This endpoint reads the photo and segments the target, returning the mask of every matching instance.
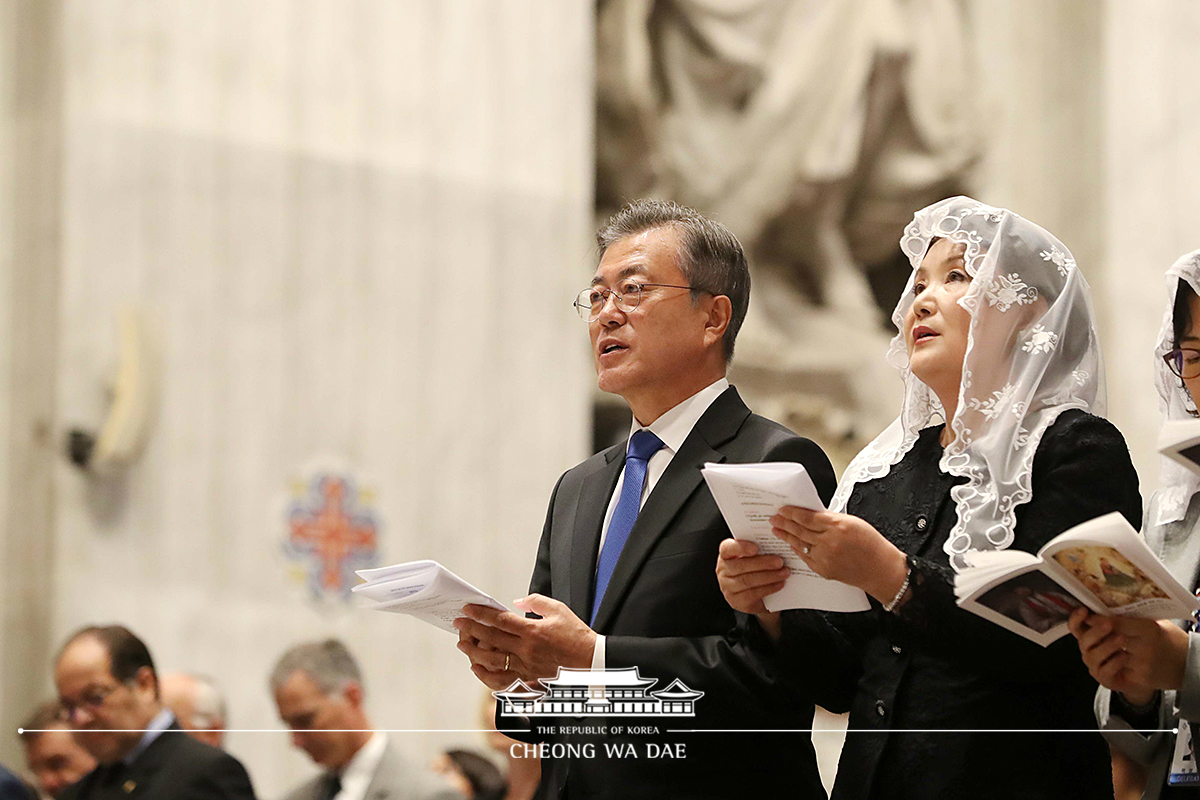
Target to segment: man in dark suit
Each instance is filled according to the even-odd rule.
[[[471,605],[459,621],[460,648],[470,657],[475,675],[493,690],[555,677],[559,669],[637,668],[661,690],[677,679],[705,695],[695,701],[695,718],[591,717],[517,736],[542,746],[514,745],[515,752],[544,757],[540,797],[824,797],[808,733],[679,735],[670,729],[803,729],[811,726],[813,706],[786,691],[768,666],[757,662],[742,645],[737,617],[722,598],[715,576],[718,546],[730,533],[700,475],[704,462],[798,461],[804,465],[826,502],[836,483],[829,461],[816,445],[749,411],[724,376],[749,299],[749,272],[739,242],[727,229],[688,209],[657,201],[638,201],[616,214],[598,234],[601,259],[591,285],[575,302],[589,328],[600,389],[622,396],[634,415],[630,440],[596,455],[564,474],[554,489],[528,596],[516,603],[529,617]],[[654,738],[616,733],[613,728],[648,723]],[[752,769],[728,769],[732,759],[755,764]],[[514,720],[500,716],[498,725],[512,729]],[[668,744],[672,759],[657,759]]]
[[[150,653],[142,641],[123,626],[86,627],[70,637],[55,661],[55,679],[62,708],[75,730],[76,741],[98,761],[98,766],[64,793],[65,800],[105,800],[109,798],[142,798],[146,800],[254,800],[249,777],[241,764],[227,753],[199,742],[186,735],[160,700],[157,675]]]

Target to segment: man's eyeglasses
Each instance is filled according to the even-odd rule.
[[[638,307],[647,288],[673,288],[699,291],[690,286],[649,283],[630,281],[619,286],[620,291],[594,286],[581,291],[573,304],[582,319],[590,323],[598,319],[611,295],[617,309],[627,313],[633,311]]]
[[[59,708],[59,717],[65,721],[72,721],[77,711],[82,708],[92,713],[100,709],[111,694],[119,689],[121,684],[107,687],[93,687],[84,692],[78,701],[60,699]]]
[[[1200,350],[1188,348],[1182,348],[1169,351],[1163,357],[1171,372],[1181,379],[1192,379],[1200,376]]]

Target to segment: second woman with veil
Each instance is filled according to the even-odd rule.
[[[1110,758],[1090,710],[1095,687],[1070,637],[1044,648],[957,607],[952,585],[968,551],[1013,548],[1031,552],[1074,524],[1116,510],[1137,526],[1142,510],[1136,474],[1121,434],[1105,420],[1104,376],[1088,287],[1066,247],[1048,232],[1011,212],[958,196],[919,211],[900,242],[915,269],[892,317],[899,330],[889,354],[904,380],[905,394],[899,417],[850,463],[827,513],[787,507],[772,519],[775,531],[819,574],[862,588],[872,599],[871,610],[856,614],[768,613],[761,601],[787,577],[777,556],[755,556],[752,543],[725,541],[717,572],[725,597],[737,610],[756,615],[759,645],[798,690],[832,711],[850,711],[850,727],[838,771],[833,798],[1111,798]]]

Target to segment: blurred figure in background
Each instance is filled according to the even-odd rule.
[[[433,761],[432,770],[439,774],[453,787],[465,797],[475,800],[503,800],[507,792],[507,785],[498,767],[487,757],[469,750],[455,749],[447,751]]]
[[[37,707],[21,725],[22,732],[19,738],[24,748],[28,770],[34,777],[41,792],[56,800],[63,795],[66,788],[76,783],[98,765],[91,755],[76,743],[70,731],[70,726],[63,718],[63,712],[57,701],[47,701]]]
[[[34,791],[29,787],[16,775],[0,764],[0,800],[37,800]]]
[[[83,628],[67,640],[55,662],[54,676],[61,705],[76,741],[100,764],[62,795],[70,800],[133,796],[146,800],[254,800],[250,779],[241,763],[228,754],[183,735],[173,713],[162,704],[155,665],[145,644],[128,629],[117,625]]]
[[[281,718],[292,730],[292,742],[324,770],[322,774],[301,785],[286,796],[288,800],[361,800],[385,796],[390,800],[461,800],[461,795],[447,787],[443,781],[403,756],[381,731],[375,730],[364,708],[364,691],[359,666],[343,643],[335,639],[297,644],[281,655],[268,681]]]
[[[226,703],[222,692],[212,679],[206,676],[184,673],[168,673],[161,676],[160,686],[164,704],[173,711],[181,727],[197,740],[214,747],[222,748],[227,723]]]
[[[519,743],[495,729],[496,698],[489,692],[486,696],[481,710],[482,728],[489,731],[486,735],[488,747],[502,755],[507,766],[505,773],[507,788],[504,800],[532,800],[541,779],[541,762],[539,758],[515,758],[510,746]]]

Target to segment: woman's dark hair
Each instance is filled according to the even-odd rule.
[[[1182,347],[1182,341],[1192,328],[1191,309],[1191,298],[1196,297],[1196,293],[1186,279],[1179,277],[1172,314],[1174,342],[1173,347],[1177,349]]]
[[[507,784],[499,769],[487,758],[469,750],[456,749],[446,751],[446,755],[467,780],[471,787],[475,800],[501,800],[507,792]]]

